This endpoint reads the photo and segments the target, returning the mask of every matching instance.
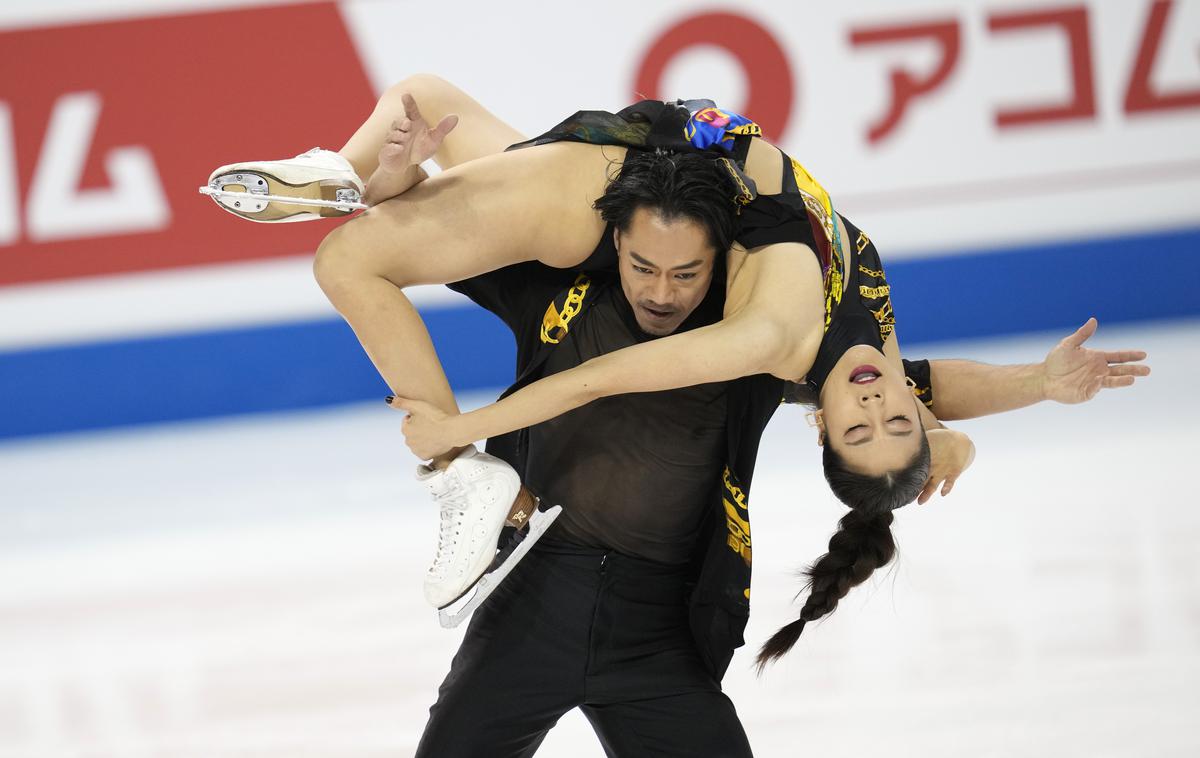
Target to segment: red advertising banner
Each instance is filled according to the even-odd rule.
[[[335,2],[131,20],[0,33],[0,285],[288,255],[315,250],[329,224],[254,225],[225,213],[196,191],[216,166],[234,161],[272,159],[295,155],[316,145],[336,150],[373,107],[376,97]]]

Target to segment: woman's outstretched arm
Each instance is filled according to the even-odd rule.
[[[1087,348],[1084,344],[1097,330],[1097,322],[1093,317],[1072,334],[1057,343],[1041,363],[1022,365],[996,366],[961,360],[930,361],[935,413],[942,419],[966,419],[1018,409],[1046,400],[1069,404],[1081,403],[1091,399],[1101,390],[1132,386],[1136,378],[1149,375],[1150,367],[1140,362],[1146,358],[1146,352],[1134,350],[1106,351]]]

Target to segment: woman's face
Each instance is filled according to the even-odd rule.
[[[870,346],[858,345],[846,351],[830,372],[820,393],[823,444],[832,445],[854,471],[869,475],[878,475],[903,467],[918,453],[923,433],[915,398],[907,385],[903,372],[890,363],[884,354]]]

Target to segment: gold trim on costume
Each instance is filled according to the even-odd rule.
[[[734,483],[732,471],[726,466],[723,473],[723,479],[725,490],[723,501],[726,517],[726,525],[728,530],[727,541],[728,547],[742,558],[748,567],[752,563],[752,545],[746,497],[743,490]]]
[[[579,311],[584,298],[590,285],[590,280],[585,274],[580,274],[568,292],[560,313],[552,300],[544,316],[540,332],[541,342],[551,344],[557,344],[569,333],[569,323]]]

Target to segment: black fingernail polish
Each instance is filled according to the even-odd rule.
[[[389,395],[385,397],[385,401],[387,404],[391,404],[394,400],[396,398],[392,395]]]

